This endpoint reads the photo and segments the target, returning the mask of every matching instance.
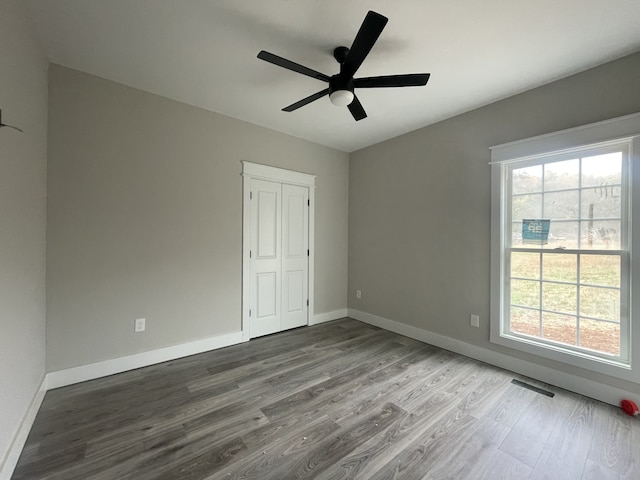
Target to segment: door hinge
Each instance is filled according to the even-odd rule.
[[[310,199],[308,199],[308,206],[310,206]]]
[[[309,306],[309,300],[308,298],[306,302],[307,306]]]
[[[252,258],[252,252],[250,249],[250,258]]]
[[[252,313],[251,309],[249,309],[249,317],[251,317],[251,313]]]
[[[307,252],[307,255],[310,256],[310,250],[308,248]]]
[[[252,200],[253,194],[252,190],[251,192],[250,190],[250,200]]]

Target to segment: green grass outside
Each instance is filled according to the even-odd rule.
[[[620,349],[619,329],[620,307],[620,261],[618,256],[574,254],[512,252],[511,261],[512,278],[511,287],[511,325],[512,331],[571,345],[575,345],[617,355]],[[552,310],[559,313],[543,312],[541,317],[540,312],[514,307],[517,305]],[[580,304],[580,317],[575,316],[579,298]],[[582,316],[593,317],[597,320],[584,318]],[[553,283],[568,282],[573,284]]]

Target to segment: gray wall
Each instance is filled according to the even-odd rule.
[[[316,201],[315,314],[346,308],[348,232],[348,154],[52,64],[50,70],[49,177],[47,276],[47,370],[53,371],[238,331],[241,327],[242,159],[317,175]],[[133,321],[140,316],[147,319],[146,333],[133,334]]]
[[[0,471],[11,442],[44,376],[45,366],[45,270],[47,107],[47,61],[41,50],[37,36],[24,2],[17,0],[1,0],[0,8],[0,105],[5,123],[14,124],[22,128],[24,133],[5,128],[0,129]]]
[[[490,146],[640,111],[640,53],[619,60],[353,153],[350,160],[349,307],[480,346],[640,393],[640,386],[565,366],[497,346],[489,342],[490,204]],[[469,316],[472,312],[481,315],[481,329],[469,327]],[[355,289],[362,289],[362,300],[355,299]]]

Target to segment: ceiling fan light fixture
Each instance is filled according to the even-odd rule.
[[[334,90],[329,96],[331,101],[333,105],[340,106],[346,106],[352,103],[354,99],[354,93],[349,90]]]

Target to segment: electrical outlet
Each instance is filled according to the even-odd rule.
[[[479,327],[479,323],[480,319],[479,315],[473,314],[471,314],[470,317],[470,325],[474,327]]]
[[[134,332],[137,333],[144,332],[146,327],[146,319],[144,318],[139,318],[135,320],[134,327]]]
[[[362,294],[361,290],[356,290],[356,297],[357,299],[361,299],[362,295]]]

